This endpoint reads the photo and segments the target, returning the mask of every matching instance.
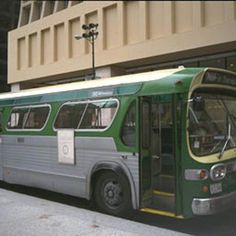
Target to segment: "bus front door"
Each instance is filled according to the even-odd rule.
[[[152,185],[153,191],[153,202],[152,206],[160,211],[165,215],[170,215],[174,216],[175,210],[175,170],[174,139],[174,120],[173,116],[174,106],[173,97],[170,95],[164,95],[158,97],[152,107],[153,120],[152,133],[153,138],[152,139],[153,165]]]
[[[145,97],[141,98],[140,107],[140,145],[141,169],[140,167],[141,175],[141,202],[144,211],[150,211],[165,215],[174,215],[175,209],[175,169],[174,146],[174,135],[173,103],[172,96],[166,96],[163,98],[159,96]]]
[[[152,163],[151,142],[151,98],[147,97],[141,97],[140,100],[140,109],[139,107],[140,113],[140,124],[139,128],[140,132],[139,138],[140,136],[140,146],[139,144],[140,150],[140,181],[141,197],[140,195],[141,201],[141,205],[142,207],[146,207],[150,205],[152,200],[152,178],[151,167]]]

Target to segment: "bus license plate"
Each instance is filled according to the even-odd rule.
[[[214,183],[216,184],[211,184],[210,187],[210,192],[211,194],[215,194],[221,192],[222,192],[222,183]]]

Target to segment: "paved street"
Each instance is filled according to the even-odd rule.
[[[47,235],[58,236],[62,235],[64,236],[68,235],[73,236],[73,235],[84,236],[92,235],[111,236],[111,235],[118,236],[153,235],[165,236],[180,235],[184,235],[184,234],[157,227],[144,224],[124,219],[113,217],[88,210],[51,201],[15,192],[0,188],[0,235],[3,236],[30,236],[28,235],[37,236]]]
[[[197,217],[190,219],[180,220],[136,211],[124,219],[103,214],[98,213],[86,200],[52,192],[38,189],[6,184],[0,182],[0,236],[39,236],[43,235],[68,236],[81,235],[92,236],[96,235],[107,236],[130,236],[138,235],[147,236],[159,235],[157,236],[180,235],[229,236],[236,235],[236,208],[232,206],[232,209],[223,213],[213,216]]]

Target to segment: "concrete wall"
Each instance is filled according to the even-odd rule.
[[[85,1],[78,4],[69,1],[68,6],[63,5],[59,6],[58,0],[53,7],[48,5],[50,1],[44,1],[40,8],[35,7],[35,1],[23,1],[18,28],[9,33],[8,54],[8,82],[12,84],[27,81],[32,81],[48,79],[55,80],[62,77],[76,76],[85,72],[91,68],[91,48],[88,42],[83,39],[78,41],[73,37],[77,34],[81,35],[84,31],[80,28],[84,24],[91,23],[98,23],[99,36],[95,43],[96,63],[97,67],[113,66],[114,65],[126,67],[130,64],[134,65],[136,61],[146,62],[145,60],[161,61],[163,56],[175,53],[186,52],[196,49],[220,45],[230,50],[232,43],[236,44],[236,1],[230,1],[106,1]]]

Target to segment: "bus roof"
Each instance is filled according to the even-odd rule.
[[[0,99],[4,99],[29,96],[36,95],[59,92],[68,91],[87,89],[101,87],[120,85],[131,84],[133,83],[144,82],[155,80],[159,80],[178,72],[185,70],[185,68],[179,68],[175,69],[168,69],[149,72],[146,72],[137,74],[125,75],[108,78],[97,79],[95,80],[81,81],[64,84],[48,86],[46,87],[21,90],[17,92],[11,92],[0,94]]]
[[[201,71],[203,71],[203,68],[189,68],[179,67],[181,68],[159,70],[150,72],[146,72],[137,74],[126,75],[108,78],[97,79],[95,80],[82,81],[64,84],[31,89],[23,90],[16,92],[12,92],[4,93],[0,94],[0,106],[3,105],[23,104],[23,102],[18,101],[24,98],[28,99],[28,103],[30,103],[29,99],[39,97],[33,101],[33,103],[40,102],[46,102],[48,97],[48,101],[57,101],[57,99],[62,100],[61,98],[62,94],[67,94],[65,97],[69,99],[71,94],[75,91],[77,96],[79,91],[83,91],[88,90],[93,91],[99,89],[110,87],[117,87],[126,86],[132,87],[133,94],[138,91],[143,83],[148,82],[154,81],[159,81],[168,77],[170,78],[172,75],[177,74],[180,79],[185,75],[192,77]],[[15,103],[13,100],[19,100]],[[139,83],[139,87],[133,85],[138,85]],[[132,92],[128,93],[132,95]],[[114,93],[110,95],[114,95]],[[44,97],[44,99],[41,98]],[[5,101],[8,100],[8,102]]]

